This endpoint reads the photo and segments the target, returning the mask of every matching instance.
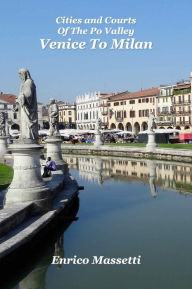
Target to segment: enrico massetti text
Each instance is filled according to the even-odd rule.
[[[125,257],[111,258],[103,256],[93,256],[90,258],[86,258],[78,257],[75,255],[71,258],[62,258],[59,256],[53,256],[52,263],[50,264],[64,264],[85,265],[89,264],[96,265],[102,265],[100,264],[107,265],[131,265],[141,264],[141,255],[140,255],[136,257]]]

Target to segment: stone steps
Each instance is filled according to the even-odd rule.
[[[45,228],[53,221],[62,213],[66,211],[69,204],[77,197],[78,191],[78,185],[74,178],[69,175],[63,177],[63,173],[59,174],[57,170],[57,173],[53,174],[52,180],[49,184],[55,192],[53,190],[53,196],[58,189],[58,186],[60,186],[61,182],[65,184],[63,189],[57,195],[54,201],[53,206],[51,210],[38,215],[33,215],[34,209],[34,203],[23,203],[15,205],[10,208],[6,208],[0,211],[0,259],[6,257],[13,252],[29,242],[41,232]]]
[[[33,207],[33,203],[29,202],[28,203],[18,204],[16,204],[9,208],[9,207],[2,210],[0,210],[0,237],[1,237],[6,234],[11,230],[22,223],[25,220],[31,215]]]
[[[10,232],[2,237],[0,240],[0,259],[4,257],[17,249],[21,246],[25,244],[33,238],[37,233],[41,231],[41,229],[45,227],[47,223],[49,223],[51,219],[55,216],[56,211],[50,211],[45,214],[41,216],[32,217],[28,219],[16,227]]]

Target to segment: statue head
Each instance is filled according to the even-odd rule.
[[[23,68],[19,69],[19,73],[18,71],[19,77],[20,77],[22,81],[24,81],[29,78],[30,80],[31,78],[29,71],[26,69]]]
[[[50,100],[50,104],[54,104],[55,103],[55,99],[51,98]]]

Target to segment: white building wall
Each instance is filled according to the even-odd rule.
[[[101,118],[100,98],[100,92],[95,92],[93,93],[85,93],[84,95],[76,97],[77,122],[76,120],[78,130],[79,129],[95,129],[96,127],[96,123],[98,118]]]

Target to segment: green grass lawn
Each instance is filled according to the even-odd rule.
[[[10,167],[6,165],[0,163],[0,190],[6,187],[11,183],[13,176],[13,169]]]
[[[147,145],[143,143],[106,143],[103,145],[116,146],[131,146],[144,147]],[[94,144],[92,143],[77,143],[74,145],[73,145],[70,143],[64,143],[61,145],[69,145],[73,146],[71,147],[80,145],[85,146],[89,146]]]
[[[179,149],[187,149],[191,150],[192,148],[192,144],[187,144],[177,143],[175,144],[158,144],[158,147],[162,148],[166,148]]]
[[[144,143],[105,143],[105,145],[112,146],[131,146],[140,147],[144,147],[147,145]]]
[[[74,144],[68,143],[62,143],[62,145],[67,145],[76,146],[80,145],[85,146],[89,146],[94,144],[92,143],[78,143]]]

